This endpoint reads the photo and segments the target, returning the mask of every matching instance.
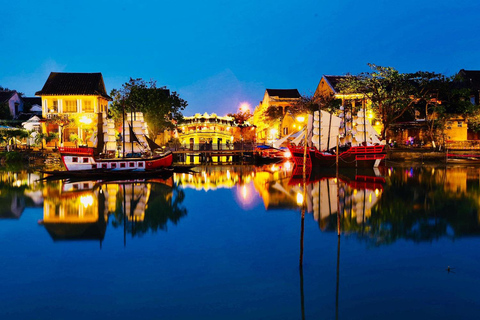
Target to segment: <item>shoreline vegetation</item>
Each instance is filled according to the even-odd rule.
[[[35,167],[40,167],[57,164],[60,165],[60,155],[58,151],[46,149],[42,150],[30,149],[25,150],[19,149],[18,150],[6,151],[0,151],[0,164],[12,166],[13,165],[27,165]],[[388,147],[387,152],[386,160],[389,164],[402,163],[445,163],[447,156],[445,150],[439,151],[431,148],[413,147]],[[465,150],[459,149],[449,149],[448,154],[458,154],[456,155],[469,154],[480,157],[480,150],[476,149]]]

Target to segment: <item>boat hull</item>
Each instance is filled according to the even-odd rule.
[[[162,154],[144,158],[103,158],[95,157],[92,148],[61,148],[60,150],[62,161],[67,171],[105,170],[118,171],[128,170],[143,171],[151,171],[171,166],[173,162],[173,154],[169,151]]]
[[[379,145],[377,146],[363,146],[351,147],[338,155],[338,167],[374,168],[384,162],[386,154],[384,145]],[[303,146],[288,146],[296,166],[303,166],[305,161],[306,167],[314,168],[323,168],[336,167],[337,163],[337,155],[323,153],[319,151],[314,147],[308,147],[307,150],[305,160],[304,159],[304,153],[305,151]]]

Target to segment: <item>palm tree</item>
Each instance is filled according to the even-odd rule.
[[[40,132],[35,136],[34,141],[36,145],[40,144],[42,150],[44,149],[44,145],[43,143],[47,136],[45,133],[41,132]]]
[[[71,134],[69,137],[69,141],[75,143],[75,146],[78,147],[78,143],[80,140],[80,139],[78,135],[79,134]]]

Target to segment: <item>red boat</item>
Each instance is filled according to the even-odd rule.
[[[386,155],[385,149],[385,145],[378,139],[377,134],[365,116],[365,112],[361,109],[354,118],[349,114],[338,117],[324,111],[317,111],[309,117],[306,134],[308,134],[306,155],[304,160],[305,148],[303,145],[299,145],[304,139],[300,137],[297,140],[297,145],[288,146],[296,166],[303,166],[305,161],[305,166],[314,169],[333,167],[354,167],[371,168],[378,167]]]
[[[351,147],[344,151],[340,151],[338,158],[338,167],[355,167],[370,168],[377,167],[385,158],[386,154],[384,145],[379,145],[375,146],[361,146]],[[307,147],[307,150],[305,162],[307,168],[322,168],[335,167],[337,164],[337,155],[332,153],[322,152],[318,151],[315,147]],[[296,166],[303,166],[304,162],[304,146],[288,146],[289,149],[292,155],[293,160]]]
[[[124,170],[134,170],[138,171],[155,170],[165,167],[171,167],[173,160],[173,156],[171,151],[167,151],[163,153],[147,157],[139,156],[120,158],[104,158],[94,155],[95,148],[80,148],[60,147],[59,149],[63,163],[68,171],[96,170],[94,169],[115,171]]]

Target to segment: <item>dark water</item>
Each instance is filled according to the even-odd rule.
[[[197,175],[178,174],[168,179],[148,182],[136,181],[107,182],[89,181],[37,181],[41,175],[26,172],[1,174],[0,213],[0,319],[375,319],[477,319],[480,308],[480,168],[386,168],[378,172],[341,172],[338,181],[332,171],[309,177],[303,194],[303,179],[287,167],[223,167],[197,168]],[[302,196],[305,200],[305,214],[302,222]]]

